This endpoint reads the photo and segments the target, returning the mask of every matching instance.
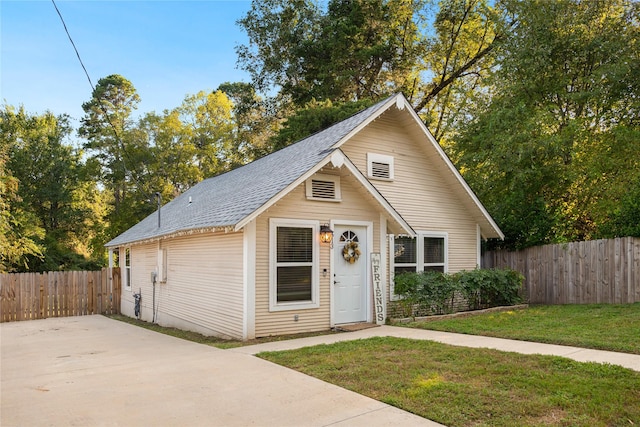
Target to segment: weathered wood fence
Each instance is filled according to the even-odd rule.
[[[114,314],[120,312],[120,268],[106,268],[99,271],[68,271],[37,273],[20,273],[0,274],[0,322],[4,322],[39,319],[54,317],[77,316],[95,314]]]
[[[627,303],[640,302],[640,238],[625,237],[621,238],[539,246],[519,251],[508,251],[504,250],[487,252],[482,256],[482,268],[510,268],[520,272],[525,276],[525,285],[530,303],[549,304]]]

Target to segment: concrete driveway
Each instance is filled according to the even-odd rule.
[[[1,354],[0,423],[3,427],[18,426],[380,426],[390,425],[434,426],[438,424],[374,400],[246,354],[223,350],[178,339],[100,316],[84,316],[0,324]]]

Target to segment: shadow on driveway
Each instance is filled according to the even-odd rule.
[[[246,354],[222,350],[157,333],[101,316],[82,316],[0,324],[1,353],[0,426],[18,426],[333,426],[382,426],[389,425],[434,426],[438,424],[369,398]]]

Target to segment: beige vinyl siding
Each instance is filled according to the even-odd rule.
[[[320,224],[328,223],[333,219],[361,221],[371,221],[374,225],[373,251],[379,251],[379,224],[380,214],[377,207],[369,196],[363,197],[364,191],[349,176],[342,176],[340,181],[342,196],[342,202],[331,202],[310,200],[306,199],[305,184],[300,185],[259,217],[256,223],[256,337],[264,336],[324,330],[330,329],[330,286],[332,285],[330,259],[330,249],[328,244],[319,244],[320,256],[319,274],[320,304],[319,308],[273,312],[269,312],[269,218],[317,220]],[[338,173],[331,168],[327,168],[320,173]],[[323,277],[323,269],[327,269],[327,275]],[[296,314],[299,321],[293,320]]]
[[[156,244],[139,245],[130,247],[131,271],[131,289],[122,289],[121,312],[127,316],[134,317],[134,301],[133,294],[141,292],[143,297],[141,307],[141,319],[147,321],[152,321],[152,289],[151,272],[155,270],[156,266]],[[125,248],[120,248],[121,254],[120,259],[124,260],[124,254]]]
[[[161,324],[198,331],[202,333],[241,339],[243,330],[243,264],[242,260],[243,240],[242,232],[230,233],[218,232],[185,236],[162,242],[162,246],[167,252],[168,269],[166,285],[162,285],[158,319]]]
[[[243,325],[243,264],[242,260],[243,240],[242,233],[217,233],[195,234],[131,247],[132,275],[132,291],[123,290],[122,303],[122,313],[134,317],[134,304],[133,293],[142,292],[142,303],[141,318],[146,321],[153,321],[153,287],[150,274],[157,269],[158,253],[159,248],[166,250],[167,264],[167,283],[156,283],[156,322],[160,325],[195,331],[208,335],[242,339]]]
[[[468,206],[462,201],[461,189],[449,187],[450,179],[445,179],[446,174],[451,174],[433,148],[428,147],[411,131],[417,131],[418,125],[407,119],[408,115],[400,114],[396,109],[390,109],[341,147],[350,160],[366,175],[367,171],[367,153],[372,153],[393,156],[395,177],[392,181],[370,179],[371,182],[414,229],[421,232],[439,231],[448,233],[448,268],[450,272],[475,268],[477,261],[477,223],[469,213]]]

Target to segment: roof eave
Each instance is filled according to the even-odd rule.
[[[256,210],[237,223],[234,229],[238,231],[255,219],[277,202],[283,197],[311,177],[317,172],[328,164],[339,162],[346,166],[349,171],[377,202],[392,219],[409,235],[413,237],[417,234],[406,221],[362,174],[345,154],[339,149],[333,150],[319,162],[285,188]]]
[[[444,162],[457,181],[462,187],[467,195],[472,201],[488,224],[493,233],[483,233],[488,235],[493,234],[504,241],[504,235],[491,216],[464,179],[460,173],[453,164],[440,145],[435,139],[424,123],[403,95],[401,93],[392,98],[399,110],[406,109],[411,116],[418,125],[420,129],[435,149],[440,157]],[[384,111],[389,107],[386,105]]]

